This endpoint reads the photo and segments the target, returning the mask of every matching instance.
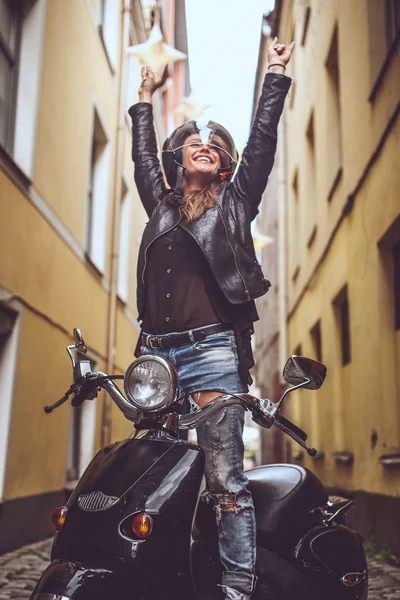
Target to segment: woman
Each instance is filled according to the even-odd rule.
[[[163,148],[164,173],[171,188],[167,190],[158,160],[152,113],[152,95],[161,82],[148,67],[142,67],[142,83],[139,90],[139,102],[130,109],[133,125],[133,144],[132,157],[135,164],[135,181],[149,220],[142,239],[138,262],[137,302],[142,331],[135,354],[156,354],[169,360],[178,372],[179,398],[189,394],[201,407],[223,393],[246,393],[251,380],[249,369],[253,364],[250,342],[253,322],[258,318],[253,300],[266,292],[270,284],[263,276],[255,255],[250,229],[251,222],[255,217],[273,164],[277,138],[277,126],[291,80],[283,74],[294,47],[294,42],[287,48],[275,38],[268,51],[269,67],[250,137],[234,180],[230,181],[238,159],[232,138],[222,126],[211,121],[204,127],[192,121],[178,128],[165,142]],[[239,406],[221,411],[197,429],[198,442],[205,452],[207,499],[214,503],[218,528],[220,558],[224,569],[222,587],[226,600],[249,600],[255,585],[255,523],[253,503],[243,471],[243,442],[244,410]]]

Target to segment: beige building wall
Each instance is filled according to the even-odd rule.
[[[271,19],[272,33],[286,43],[296,39],[295,53],[287,72],[293,79],[286,115],[285,197],[287,236],[286,240],[288,301],[287,326],[289,352],[318,358],[328,366],[328,375],[322,390],[297,392],[287,403],[292,419],[309,434],[309,442],[319,450],[318,460],[313,460],[296,445],[291,443],[292,457],[317,473],[328,487],[356,497],[358,510],[353,512],[354,523],[367,535],[374,535],[384,544],[399,552],[400,442],[400,323],[399,259],[400,223],[399,125],[400,75],[399,41],[400,17],[394,3],[359,0],[353,2],[314,0],[283,0],[276,3],[275,13]]]
[[[72,368],[64,347],[73,342],[72,330],[79,325],[89,348],[89,357],[98,369],[122,374],[132,360],[139,329],[136,320],[136,258],[146,218],[133,179],[129,106],[137,101],[141,67],[135,58],[127,59],[123,48],[147,40],[140,0],[35,0],[27,15],[10,6],[9,27],[21,36],[21,48],[4,83],[8,94],[2,105],[0,133],[0,348],[0,523],[1,535],[0,552],[52,533],[49,517],[52,508],[65,501],[67,489],[72,487],[92,456],[105,443],[125,438],[133,427],[101,392],[97,401],[85,403],[78,416],[67,403],[48,416],[42,408],[60,398],[71,383]],[[158,140],[165,139],[162,95],[153,101]],[[25,517],[13,519],[16,511]]]

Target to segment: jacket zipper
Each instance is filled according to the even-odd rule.
[[[246,285],[244,278],[241,273],[238,266],[236,256],[230,239],[225,221],[222,212],[218,206],[218,204],[216,204],[217,209],[220,215],[225,229],[226,237],[230,246],[234,259],[237,272],[239,276],[242,281],[245,291],[245,294],[248,301],[250,301],[251,297]]]
[[[147,252],[151,244],[158,239],[158,238],[174,229],[174,228],[178,226],[182,219],[182,215],[180,215],[179,220],[172,226],[168,229],[162,232],[153,239],[147,246],[145,250],[145,261],[142,273],[142,280],[143,284],[145,282],[144,277],[147,264]]]

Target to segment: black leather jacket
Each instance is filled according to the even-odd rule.
[[[256,257],[250,229],[251,222],[257,214],[260,201],[273,165],[277,141],[277,127],[283,108],[285,98],[292,80],[282,74],[266,73],[262,93],[248,143],[243,153],[241,162],[233,181],[221,184],[216,204],[195,221],[188,223],[181,219],[179,208],[160,200],[167,193],[157,154],[157,146],[153,123],[152,104],[140,102],[129,109],[133,124],[132,129],[133,138],[132,157],[135,164],[135,180],[141,200],[150,219],[144,231],[139,252],[137,276],[137,302],[139,321],[143,318],[145,306],[145,287],[148,250],[155,239],[179,224],[195,239],[204,253],[215,279],[228,301],[233,304],[243,304],[265,294],[271,285],[264,277]]]

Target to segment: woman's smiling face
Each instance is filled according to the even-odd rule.
[[[182,149],[183,155],[183,165],[186,170],[186,176],[190,179],[193,175],[196,179],[199,178],[204,179],[205,183],[217,179],[218,174],[218,170],[221,166],[221,158],[218,150],[214,147],[202,142],[199,134],[195,133],[185,138],[185,144]]]

